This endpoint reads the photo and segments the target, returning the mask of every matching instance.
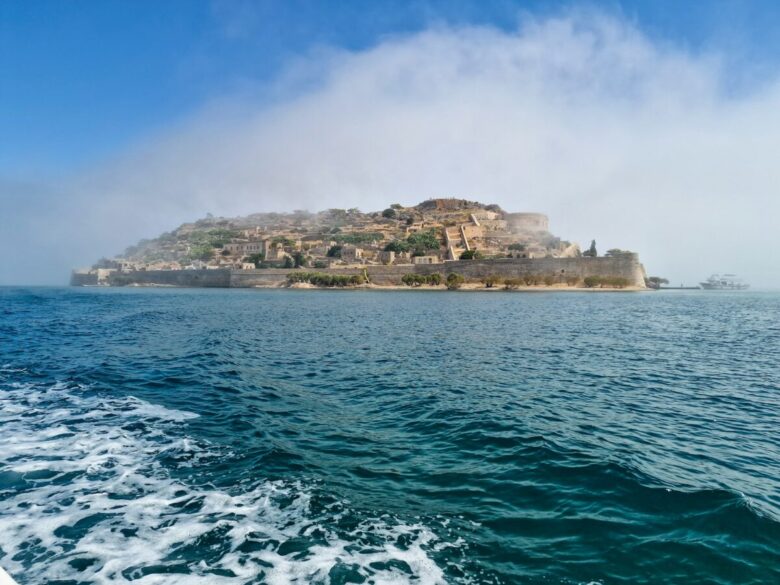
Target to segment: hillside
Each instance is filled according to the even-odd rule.
[[[219,267],[248,268],[309,266],[322,268],[335,265],[435,263],[463,258],[550,257],[574,257],[580,255],[579,247],[550,234],[547,216],[534,213],[507,213],[498,206],[460,199],[430,199],[410,208],[395,204],[381,211],[363,212],[357,209],[330,209],[316,213],[298,210],[290,213],[257,213],[242,217],[228,218],[210,216],[192,223],[187,223],[152,240],[142,240],[115,258],[101,260],[92,267],[125,270],[170,270]]]

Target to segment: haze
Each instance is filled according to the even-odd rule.
[[[553,233],[586,246],[594,238],[600,250],[617,247],[638,252],[648,272],[691,285],[714,272],[737,272],[757,287],[780,287],[780,263],[775,242],[780,205],[776,191],[780,182],[780,78],[774,67],[746,70],[715,42],[696,46],[683,36],[652,33],[625,9],[604,12],[572,4],[543,12],[512,5],[513,25],[442,14],[431,9],[420,26],[382,29],[357,48],[330,38],[273,57],[280,65],[253,76],[253,66],[242,67],[224,86],[211,87],[195,102],[159,119],[85,145],[77,131],[60,141],[55,153],[45,139],[25,141],[21,127],[8,122],[0,174],[1,247],[8,252],[0,266],[0,284],[65,284],[70,270],[121,252],[126,246],[210,213],[227,216],[263,211],[318,210],[333,207],[380,210],[391,203],[414,204],[431,197],[462,197],[500,205],[508,211],[540,211],[549,215]],[[254,35],[252,20],[219,3],[213,11],[223,42]],[[22,100],[7,68],[0,97],[4,121],[11,119]],[[114,124],[78,109],[78,117],[90,126]],[[44,98],[55,105],[61,97],[57,86]],[[27,150],[19,155],[11,143],[16,135]],[[199,67],[190,54],[182,56],[188,67]],[[14,23],[5,21],[4,36]]]

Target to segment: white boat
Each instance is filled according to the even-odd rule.
[[[706,290],[745,290],[749,288],[749,284],[745,283],[734,274],[713,274],[705,281],[700,283],[701,287]]]

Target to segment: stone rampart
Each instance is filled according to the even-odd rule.
[[[98,283],[98,277],[97,273],[93,272],[72,272],[70,282],[70,286],[96,286]]]
[[[108,277],[108,284],[112,286],[146,285],[190,287],[229,287],[231,270],[227,269],[216,269],[212,270],[203,269],[199,270],[163,270],[149,271],[115,272]]]
[[[298,269],[208,270],[114,272],[108,277],[110,286],[153,285],[191,287],[230,287],[243,288],[261,286],[275,286],[284,284],[289,273],[299,271],[310,271],[334,274],[360,274],[365,270],[371,282],[380,285],[398,285],[405,274],[413,273],[424,274],[441,273],[445,278],[448,273],[458,273],[464,276],[467,282],[478,282],[486,276],[497,275],[502,278],[519,278],[530,275],[542,277],[551,276],[558,282],[564,282],[572,278],[583,279],[589,276],[614,277],[626,278],[631,286],[644,287],[645,272],[636,254],[626,254],[621,256],[593,258],[586,257],[572,258],[511,258],[504,259],[451,261],[438,264],[404,265],[367,265],[363,267],[321,269],[302,268]],[[78,281],[75,274],[72,283],[76,286],[93,283]]]

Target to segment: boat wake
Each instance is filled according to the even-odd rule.
[[[358,516],[344,501],[317,497],[317,489],[299,482],[265,481],[238,487],[235,493],[181,479],[176,475],[197,476],[198,465],[210,459],[230,457],[214,446],[187,437],[182,426],[195,415],[160,407],[137,399],[100,396],[88,389],[61,384],[47,386],[0,381],[0,549],[0,564],[21,583],[65,582],[169,584],[262,583],[444,583],[446,574],[433,558],[437,551],[466,553],[462,540],[446,541],[423,522],[409,523],[389,515],[373,517]]]

